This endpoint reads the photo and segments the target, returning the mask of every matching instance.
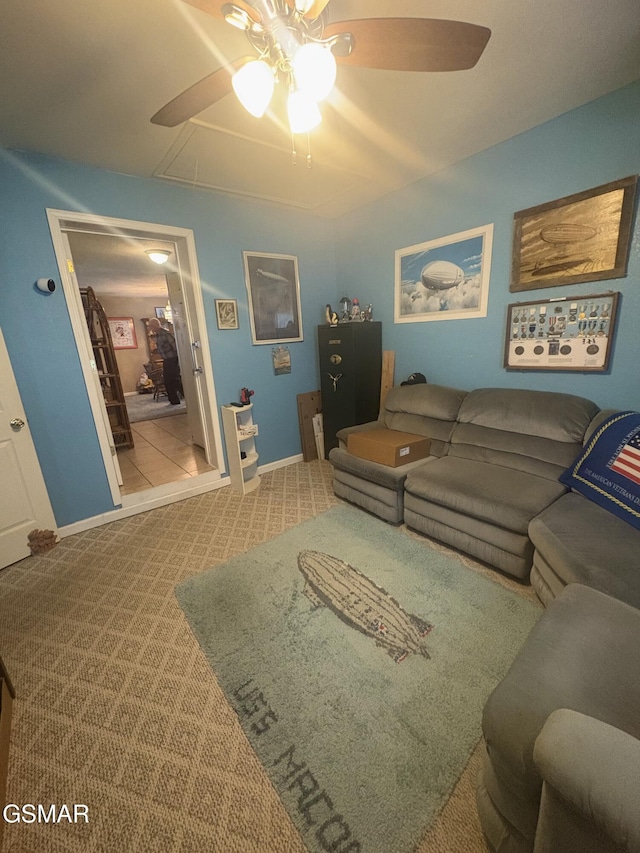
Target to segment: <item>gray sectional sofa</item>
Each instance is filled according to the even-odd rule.
[[[377,422],[339,431],[339,446],[330,452],[336,494],[391,522],[406,524],[522,580],[530,580],[546,608],[506,675],[487,700],[483,715],[484,753],[476,790],[480,823],[491,850],[502,853],[640,853],[640,556],[640,530],[564,486],[558,479],[609,414],[590,401],[573,395],[506,389],[484,389],[468,392],[431,385],[393,387]],[[348,436],[352,431],[384,427],[433,437],[430,457],[400,468],[390,468],[358,458],[347,452]]]
[[[640,657],[640,610],[581,584],[570,584],[552,601],[531,632],[507,674],[490,696],[483,711],[484,748],[476,795],[480,821],[491,850],[502,853],[640,853]]]
[[[396,386],[389,391],[378,421],[339,431],[339,446],[330,452],[335,494],[392,523],[403,523],[521,580],[531,582],[545,606],[569,583],[582,583],[640,607],[640,532],[561,484],[557,478],[574,461],[589,436],[607,414],[590,400],[567,394],[516,389],[479,389],[468,392],[437,385]],[[394,469],[356,457],[347,451],[349,433],[382,427],[431,437],[431,456]]]

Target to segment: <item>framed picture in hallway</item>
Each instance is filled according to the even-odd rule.
[[[636,175],[514,213],[514,235],[510,291],[514,292],[621,277],[626,276],[637,182]]]
[[[394,323],[410,323],[443,320],[455,320],[486,317],[487,311],[493,232],[493,223],[484,226],[414,245],[395,251],[395,284]]]
[[[303,340],[297,257],[280,254],[261,254],[244,251],[243,258],[253,344],[273,344]]]
[[[113,343],[114,349],[133,349],[138,347],[133,317],[119,317],[117,318],[108,318],[108,322]]]

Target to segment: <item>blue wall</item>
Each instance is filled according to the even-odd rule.
[[[296,394],[318,388],[315,326],[324,319],[324,307],[336,290],[332,223],[301,212],[286,212],[263,204],[243,202],[209,192],[176,187],[156,180],[130,177],[40,156],[0,151],[0,182],[3,206],[0,234],[0,321],[56,517],[59,526],[109,511],[113,507],[62,289],[48,296],[37,291],[33,284],[39,276],[60,280],[46,216],[47,207],[189,228],[194,231],[219,405],[237,399],[241,386],[255,388],[255,416],[260,424],[260,462],[266,464],[300,452]],[[292,374],[274,376],[270,345],[252,346],[242,259],[242,250],[297,255],[299,264],[304,341],[290,344]],[[239,300],[240,329],[234,332],[217,330],[214,299],[222,296]]]
[[[637,377],[640,352],[640,217],[636,221],[627,278],[515,293],[509,291],[514,212],[640,172],[640,83],[635,83],[457,164],[342,218],[336,231],[337,299],[344,294],[374,305],[374,318],[383,321],[383,348],[396,351],[396,382],[414,371],[422,371],[431,382],[467,389],[484,386],[529,388],[573,393],[592,399],[602,407],[640,408],[640,384]],[[507,371],[502,367],[507,304],[515,302],[599,293],[609,290],[621,291],[618,329],[609,373],[601,374]],[[394,250],[487,224],[495,223],[488,311],[487,318],[393,325]]]
[[[640,227],[636,221],[627,278],[513,294],[509,290],[513,212],[640,172],[640,81],[492,148],[334,222],[148,179],[135,178],[43,157],[0,151],[3,226],[0,230],[0,320],[59,526],[108,511],[112,504],[62,291],[47,296],[35,291],[33,282],[42,275],[59,279],[45,211],[48,207],[189,228],[194,231],[219,404],[235,399],[242,385],[253,387],[263,464],[300,453],[296,394],[318,388],[315,326],[324,320],[323,305],[346,295],[374,305],[374,318],[383,322],[383,346],[396,352],[396,381],[419,369],[433,382],[468,389],[481,386],[523,387],[570,392],[591,398],[602,407],[640,408],[638,361],[640,353]],[[611,368],[607,374],[508,372],[502,368],[506,307],[511,302],[595,293],[611,289],[623,293]],[[495,223],[488,316],[482,319],[393,325],[394,250],[489,223]],[[299,263],[305,341],[291,344],[292,374],[273,375],[270,346],[251,346],[241,250],[297,255]],[[220,332],[215,321],[214,299],[223,296],[239,300],[240,331]]]

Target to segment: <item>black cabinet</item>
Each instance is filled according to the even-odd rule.
[[[382,359],[381,322],[358,322],[342,323],[335,326],[318,326],[318,338],[325,453],[327,458],[330,450],[338,445],[336,434],[340,429],[376,420],[379,413]]]

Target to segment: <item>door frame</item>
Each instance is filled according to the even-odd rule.
[[[216,465],[216,480],[220,478],[224,463],[222,439],[203,299],[193,230],[175,226],[109,217],[93,214],[47,208],[46,212],[65,298],[69,314],[110,490],[114,506],[145,504],[147,491],[125,496],[121,495],[111,449],[112,442],[102,416],[102,406],[94,376],[96,369],[93,353],[88,347],[84,314],[80,293],[75,281],[72,258],[68,257],[64,231],[92,231],[122,238],[153,239],[175,242],[177,266],[188,298],[188,306],[195,312],[200,338],[199,355],[211,407],[202,411],[212,464]],[[195,484],[197,477],[174,484],[178,490],[186,491]],[[209,472],[205,477],[210,480],[213,472]]]

